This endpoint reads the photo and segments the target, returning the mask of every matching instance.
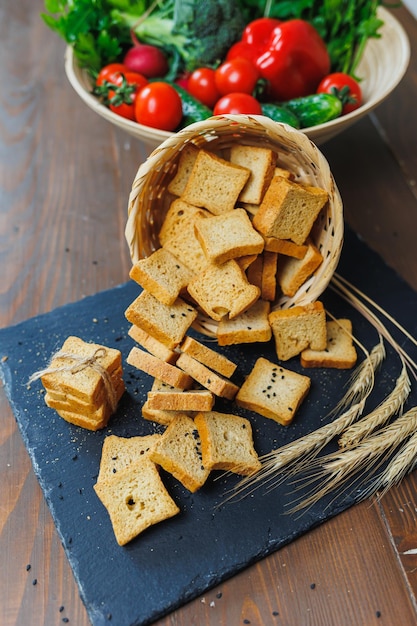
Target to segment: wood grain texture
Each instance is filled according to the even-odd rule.
[[[126,281],[130,265],[124,233],[128,195],[139,163],[146,157],[147,149],[93,114],[78,98],[67,82],[63,69],[64,44],[38,18],[44,4],[40,0],[0,1],[0,36],[4,55],[0,70],[2,89],[0,101],[0,321],[3,327]],[[160,626],[225,626],[249,623],[259,626],[281,625],[354,626],[388,624],[414,625],[417,621],[415,598],[417,591],[417,478],[413,474],[378,503],[357,505],[156,623]],[[347,221],[376,250],[417,290],[417,257],[415,253],[417,202],[416,177],[417,25],[404,8],[395,11],[409,32],[412,49],[411,67],[398,89],[376,112],[321,148],[328,158],[344,199]],[[89,626],[89,620],[4,393],[0,389],[0,464],[1,486],[0,527],[0,625],[5,626],[35,626],[61,624],[64,617],[77,626]]]

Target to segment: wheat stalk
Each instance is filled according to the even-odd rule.
[[[370,413],[358,422],[348,427],[342,434],[339,440],[339,445],[342,449],[357,445],[359,441],[369,435],[381,426],[382,426],[395,414],[402,411],[404,405],[411,391],[411,385],[406,366],[404,361],[402,360],[403,365],[401,373],[398,377],[393,391]]]
[[[378,492],[379,499],[394,485],[399,484],[403,478],[416,468],[417,461],[417,433],[414,433],[407,442],[406,442],[380,475],[365,489],[362,495],[362,500]]]
[[[382,336],[379,333],[379,341],[372,349],[370,353],[365,352],[367,356],[354,371],[351,377],[349,388],[343,397],[331,412],[333,414],[345,409],[347,406],[358,403],[364,396],[368,396],[374,387],[375,374],[386,356],[385,348]]]
[[[311,506],[324,496],[337,488],[338,490],[350,478],[362,470],[368,472],[378,463],[382,463],[390,451],[401,444],[406,438],[413,434],[417,427],[417,407],[413,407],[393,422],[376,433],[363,440],[354,448],[329,454],[318,461],[318,468],[312,476],[314,480],[320,482],[320,487],[292,509],[292,513]],[[312,483],[312,478],[307,476],[307,484]]]

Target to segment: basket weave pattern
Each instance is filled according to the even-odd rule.
[[[341,198],[327,161],[319,150],[306,135],[285,125],[276,123],[262,116],[227,115],[215,117],[189,126],[161,144],[138,169],[129,198],[128,217],[125,232],[133,264],[139,259],[148,256],[159,247],[158,234],[166,213],[173,198],[166,190],[167,184],[174,175],[181,149],[190,142],[198,147],[218,152],[237,143],[271,148],[278,153],[278,165],[291,171],[296,182],[302,183],[327,189],[329,200],[317,219],[310,236],[323,255],[323,262],[315,273],[297,292],[292,298],[279,296],[272,308],[286,308],[296,305],[309,303],[318,299],[329,283],[338,263],[343,242],[343,211]]]

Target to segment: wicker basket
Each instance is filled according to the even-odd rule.
[[[304,134],[288,126],[274,122],[262,116],[227,115],[214,117],[189,126],[161,144],[139,168],[133,184],[129,200],[128,218],[125,232],[133,264],[139,259],[148,256],[159,247],[158,234],[172,198],[166,190],[167,184],[174,174],[180,152],[186,144],[191,143],[207,150],[217,151],[239,143],[273,148],[278,154],[278,164],[292,172],[296,181],[326,189],[329,194],[329,201],[317,219],[311,234],[314,242],[320,250],[324,259],[318,270],[298,291],[293,298],[281,297],[274,303],[273,308],[287,308],[297,304],[305,304],[317,300],[327,286],[338,264],[343,241],[343,211],[341,198],[330,170],[328,163],[316,145]],[[216,326],[211,319],[209,326]]]

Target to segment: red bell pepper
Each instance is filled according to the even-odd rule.
[[[295,19],[283,22],[269,18],[261,18],[249,24],[244,31],[241,41],[232,46],[227,57],[245,56],[253,61],[257,67],[261,75],[268,83],[269,97],[275,100],[284,101],[314,93],[320,81],[330,70],[330,59],[326,45],[315,28],[309,23],[300,19]]]

